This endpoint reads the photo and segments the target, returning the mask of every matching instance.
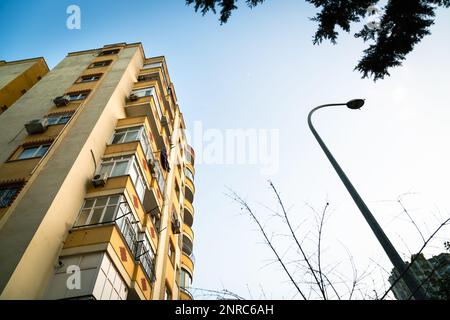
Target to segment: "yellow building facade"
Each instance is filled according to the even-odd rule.
[[[0,115],[10,107],[48,73],[49,70],[44,58],[39,57],[39,58],[30,59],[6,62],[7,61],[0,61]]]
[[[146,58],[141,43],[119,43],[96,49],[70,53],[52,70],[6,112],[0,116],[0,299],[88,299],[113,300],[192,299],[189,289],[193,278],[194,266],[193,248],[194,236],[192,229],[194,218],[194,150],[186,143],[185,125],[164,57]]]

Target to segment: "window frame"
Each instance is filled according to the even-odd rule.
[[[98,81],[100,80],[103,74],[102,73],[98,73],[96,74],[92,74],[80,76],[80,77],[77,81],[77,83],[88,83]],[[85,80],[85,78],[89,78],[88,77],[92,78],[89,80]],[[91,79],[95,77],[98,77],[94,79]]]
[[[115,157],[103,158],[98,170],[98,174],[106,173],[108,178],[121,176],[128,175],[131,179],[135,188],[135,190],[140,201],[143,203],[148,184],[147,183],[146,178],[141,169],[139,163],[135,154],[130,154],[128,155],[119,156]],[[119,162],[122,163],[126,161],[127,165],[125,169],[125,173],[120,175],[111,175]],[[112,168],[107,172],[102,171],[102,166],[112,164]]]
[[[131,93],[135,95],[139,98],[148,97],[152,96],[154,99],[158,116],[159,116],[159,120],[161,120],[163,116],[163,113],[158,96],[156,92],[156,88],[153,86],[149,86],[147,87],[137,88],[132,90]],[[141,92],[144,92],[144,95],[141,95]],[[150,95],[145,93],[150,92]]]
[[[119,48],[115,49],[107,49],[102,51],[97,55],[100,56],[116,55],[122,50]]]
[[[86,90],[82,91],[79,91],[66,93],[65,96],[66,94],[69,98],[69,102],[75,102],[85,100],[89,96],[90,92],[90,90]],[[72,96],[74,96],[77,98],[72,98]]]
[[[146,158],[149,158],[149,152],[153,152],[151,150],[151,145],[150,140],[148,137],[148,135],[144,125],[140,125],[136,126],[121,128],[116,128],[116,129],[110,141],[110,144],[116,144],[127,143],[131,142],[138,141],[140,142],[145,155],[146,155]],[[132,140],[126,140],[127,135],[131,132],[135,132],[133,131],[137,131],[137,134],[136,139]],[[120,134],[120,132],[124,134],[123,138],[120,139],[119,142],[114,142],[116,135]]]
[[[16,197],[21,190],[22,186],[23,185],[2,185],[4,186],[0,186],[0,209],[8,208],[14,201]]]
[[[69,112],[71,113],[56,114],[52,115],[52,114],[46,116],[47,120],[47,124],[48,126],[64,124],[68,123],[73,115],[73,112]],[[57,119],[56,122],[53,123],[49,120],[52,119]],[[60,121],[63,119],[67,119],[67,121]]]
[[[105,67],[110,66],[112,64],[112,60],[100,60],[102,61],[97,61],[90,64],[88,68],[89,69]],[[102,65],[99,65],[100,64]]]
[[[24,160],[36,158],[43,158],[47,153],[50,148],[51,144],[52,143],[46,143],[42,144],[33,145],[25,146],[21,146],[20,151],[17,155],[14,160]],[[34,149],[35,147],[36,151],[32,154],[32,156],[21,158],[21,157],[25,151],[30,149]],[[45,151],[42,155],[38,155],[44,147],[47,147]]]

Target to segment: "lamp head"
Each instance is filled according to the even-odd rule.
[[[355,99],[348,101],[346,104],[347,107],[351,109],[359,109],[364,105],[365,101],[364,99]]]

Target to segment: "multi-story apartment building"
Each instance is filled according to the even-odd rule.
[[[44,58],[38,58],[14,61],[7,62],[3,60],[0,63],[0,114],[7,110],[11,106],[41,79],[45,75],[48,73],[49,70]]]
[[[422,255],[424,254],[414,255],[410,259],[415,259],[410,269],[418,281],[426,291],[429,298],[434,300],[443,299],[443,300],[447,299],[448,291],[448,281],[450,278],[450,253],[442,253],[427,259]],[[411,297],[411,292],[402,278],[400,281],[396,282],[392,289],[393,292],[396,299],[401,300],[415,299]],[[391,285],[396,281],[400,274],[396,269],[393,269],[388,280]]]
[[[194,210],[192,205],[194,196],[194,150],[186,143],[184,119],[178,105],[174,87],[170,79],[164,57],[146,58],[141,43],[120,43],[97,49],[70,53],[36,85],[0,117],[0,290],[2,299],[82,299],[193,299],[188,290],[193,276],[194,262],[192,253],[194,236],[192,229]]]

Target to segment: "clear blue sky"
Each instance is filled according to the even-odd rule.
[[[418,192],[405,200],[426,235],[436,223],[435,215],[448,216],[448,191],[450,152],[448,147],[450,110],[448,100],[450,63],[448,57],[450,50],[450,10],[439,10],[431,36],[426,37],[407,58],[403,67],[393,70],[390,78],[374,83],[352,71],[366,45],[349,34],[342,34],[336,47],[329,44],[314,47],[311,42],[316,26],[308,18],[314,15],[314,8],[298,0],[270,1],[252,10],[242,6],[225,26],[220,26],[216,16],[195,14],[192,7],[186,7],[183,0],[157,1],[0,1],[0,59],[14,60],[43,55],[52,68],[69,52],[93,48],[116,42],[142,42],[148,56],[165,55],[187,125],[192,129],[197,121],[213,135],[229,129],[274,129],[279,131],[279,170],[270,175],[262,174],[259,164],[214,164],[198,161],[196,180],[195,248],[197,260],[194,287],[217,289],[224,287],[247,297],[261,297],[261,285],[268,298],[290,298],[295,294],[277,265],[264,266],[272,257],[252,223],[225,195],[227,186],[236,190],[255,206],[257,214],[277,233],[282,232],[274,219],[266,220],[270,213],[259,204],[275,207],[275,202],[266,184],[268,177],[276,183],[293,215],[300,221],[306,220],[299,231],[301,239],[313,231],[314,221],[305,203],[309,203],[320,210],[328,198],[334,211],[327,223],[324,255],[327,265],[340,263],[341,272],[348,275],[349,269],[342,243],[349,248],[361,272],[373,260],[389,270],[389,265],[376,241],[313,139],[306,125],[306,115],[310,108],[321,103],[346,101],[355,97],[367,98],[367,103],[363,111],[329,110],[316,115],[317,127],[400,252],[408,256],[408,247],[412,252],[420,248],[420,238],[411,225],[398,215],[401,211],[395,202],[387,202],[406,192]],[[81,30],[67,30],[66,25],[66,7],[71,4],[80,5],[82,15]],[[384,273],[379,267],[373,274],[375,278]],[[283,237],[274,237],[278,244],[284,245]],[[307,243],[311,252],[315,249]]]

